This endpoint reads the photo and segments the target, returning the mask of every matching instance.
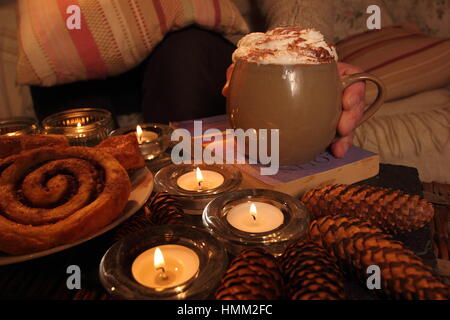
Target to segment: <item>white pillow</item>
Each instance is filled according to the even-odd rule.
[[[448,161],[450,157],[450,88],[426,91],[409,97],[388,102],[384,104],[376,115],[356,129],[353,141],[355,145],[379,154],[382,162],[386,163],[410,166],[418,169],[420,180],[424,182],[437,182],[450,184],[450,172],[448,168]]]

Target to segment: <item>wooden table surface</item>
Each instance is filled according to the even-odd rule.
[[[114,229],[100,236],[77,246],[55,254],[29,261],[0,267],[0,299],[81,299],[85,300],[98,299],[111,299],[101,285],[98,276],[99,262],[106,251],[114,242]],[[407,167],[388,165],[380,165],[380,175],[363,182],[373,185],[398,188],[412,194],[422,194],[422,188],[416,169]],[[413,250],[429,264],[435,268],[436,260],[434,256],[430,226],[427,226],[417,231],[396,238],[404,242],[406,246]],[[78,265],[81,270],[81,289],[68,290],[66,283],[69,276],[66,269],[71,265]],[[350,298],[368,298],[355,286],[354,292],[350,284]]]

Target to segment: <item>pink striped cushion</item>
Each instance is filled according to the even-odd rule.
[[[248,33],[248,27],[239,12],[230,0],[55,0],[49,1],[19,0],[19,57],[17,69],[17,81],[22,84],[49,86],[83,80],[104,78],[122,73],[139,64],[163,38],[166,33],[193,24],[221,33],[225,36]],[[67,8],[72,5],[80,6],[81,12],[81,29],[68,30],[66,20],[72,15],[72,11],[67,12]]]
[[[439,88],[450,84],[450,38],[437,38],[424,35],[410,25],[406,26],[392,26],[377,30],[361,33],[340,41],[337,45],[338,55],[342,61],[359,66],[365,70],[378,76],[385,83],[387,90],[387,101],[411,95],[422,91]],[[367,87],[367,100],[372,101],[376,93],[375,87],[369,83]]]

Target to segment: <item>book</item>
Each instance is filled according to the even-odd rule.
[[[378,174],[379,170],[379,156],[375,153],[363,149],[352,145],[345,156],[339,159],[326,151],[321,154],[309,163],[289,166],[280,166],[278,172],[273,175],[261,175],[261,168],[265,166],[259,164],[251,164],[247,161],[242,164],[232,164],[241,170],[243,177],[241,188],[257,188],[268,189],[286,193],[298,198],[306,191],[318,186],[329,184],[352,184],[372,177]],[[186,129],[191,135],[193,143],[200,143],[204,149],[212,144],[217,143],[203,134],[210,129],[216,129],[225,134],[226,129],[232,129],[225,115],[211,117],[195,120],[184,121],[171,123],[173,129],[181,128]],[[194,121],[201,121],[202,127],[202,131],[194,130]],[[220,141],[226,150],[227,147],[225,141]]]

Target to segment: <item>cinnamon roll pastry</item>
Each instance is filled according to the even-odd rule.
[[[34,135],[10,136],[5,136],[7,135],[0,136],[0,158],[5,158],[15,154],[18,154],[23,151],[37,148],[42,147],[59,147],[64,148],[69,147],[69,143],[67,137],[60,135],[32,134]]]
[[[127,171],[131,171],[139,169],[145,167],[145,161],[140,151],[135,132],[132,132],[125,135],[113,136],[106,139],[96,146],[97,149],[104,151],[114,156],[121,164]]]
[[[7,169],[15,160],[18,156],[17,154],[13,155],[12,155],[3,159],[0,159],[0,176],[1,176],[3,171]]]
[[[39,251],[60,245],[70,243],[94,233],[118,217],[127,203],[132,187],[126,171],[114,157],[107,153],[89,147],[50,148],[44,147],[24,152],[3,160],[3,170],[0,177],[0,251],[15,255]]]

